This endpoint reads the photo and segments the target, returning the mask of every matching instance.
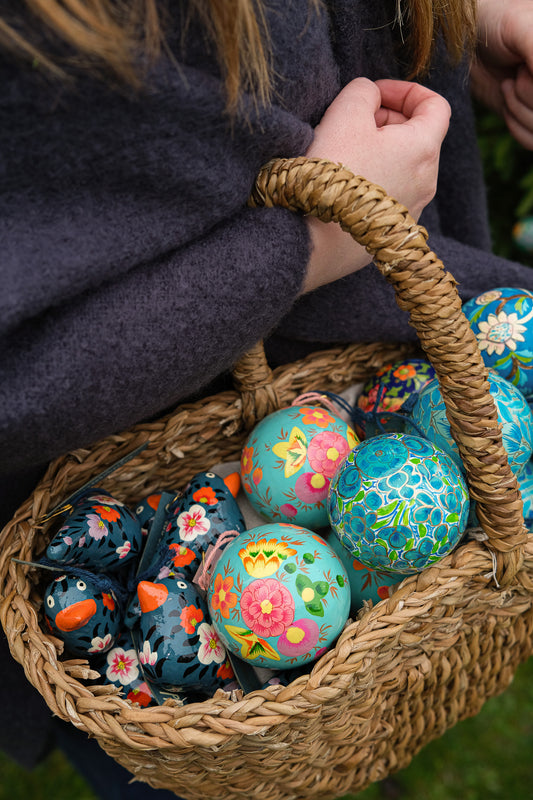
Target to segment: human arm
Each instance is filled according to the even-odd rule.
[[[474,95],[487,106],[503,116],[511,133],[525,148],[533,150],[533,2],[529,0],[479,0],[478,12],[476,57],[471,69],[471,82]]]
[[[383,80],[374,83],[361,77],[351,82],[337,96],[314,131],[313,142],[305,154],[309,157],[318,157],[341,163],[357,174],[383,187],[387,193],[405,205],[416,220],[435,194],[437,179],[440,147],[448,127],[451,107],[443,97],[418,84],[403,81]],[[312,242],[312,250],[303,287],[304,293],[358,270],[369,262],[368,253],[335,223],[324,224],[310,216],[308,220]]]

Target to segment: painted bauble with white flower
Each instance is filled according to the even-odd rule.
[[[533,397],[533,293],[525,289],[504,287],[485,292],[463,304],[463,310],[475,335],[485,364],[498,372],[517,387],[528,399]]]
[[[241,477],[244,490],[250,502],[260,516],[269,521],[294,523],[316,531],[328,525],[326,506],[326,500],[330,481],[339,465],[358,441],[353,428],[339,416],[326,408],[304,405],[294,405],[268,415],[255,427],[242,450],[241,461]]]
[[[44,596],[43,610],[47,627],[55,636],[63,641],[67,652],[72,655],[83,657],[101,654],[112,648],[123,626],[123,614],[114,592],[107,587],[102,588],[103,579],[96,575],[93,580],[67,575],[60,575],[47,586]]]
[[[502,444],[507,454],[510,468],[515,475],[519,474],[533,454],[533,414],[522,392],[499,373],[490,369],[487,377],[490,393],[495,405],[502,432]],[[450,456],[462,471],[464,470],[458,447],[451,433],[451,429],[438,381],[434,379],[422,389],[411,412],[411,418],[421,432],[431,441]]]
[[[223,688],[235,680],[233,672],[228,663],[225,649],[209,618],[206,603],[195,586],[178,575],[171,573],[165,577],[151,581],[141,581],[136,588],[140,611],[140,617],[134,632],[134,638],[137,643],[140,668],[146,680],[160,691],[176,692],[193,690],[210,696],[218,688]]]
[[[134,512],[122,502],[101,489],[93,488],[76,499],[68,515],[62,520],[60,528],[50,541],[46,551],[47,559],[60,565],[78,565],[95,571],[108,573],[116,571],[139,557],[143,544],[143,533],[141,525]]]
[[[312,662],[331,646],[342,630],[347,620],[350,606],[350,589],[346,572],[339,558],[323,538],[303,527],[285,523],[270,523],[253,528],[236,538],[224,551],[215,566],[208,591],[208,608],[215,628],[229,651],[258,667],[288,669]]]

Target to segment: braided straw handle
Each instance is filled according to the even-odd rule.
[[[416,330],[421,344],[437,375],[451,428],[466,471],[471,498],[476,501],[476,515],[488,539],[486,543],[496,557],[496,579],[502,586],[510,583],[521,565],[528,532],[524,525],[522,501],[515,476],[511,472],[502,442],[501,429],[487,379],[487,370],[482,359],[475,336],[462,310],[455,280],[427,245],[427,231],[416,224],[405,207],[386,194],[382,188],[352,173],[341,165],[318,159],[297,158],[275,160],[262,167],[249,202],[250,206],[279,206],[314,216],[325,222],[334,221],[365,247],[383,276],[394,286],[398,306],[409,313],[410,323]]]

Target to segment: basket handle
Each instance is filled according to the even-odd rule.
[[[405,207],[392,198],[380,187],[351,172],[342,165],[319,159],[300,158],[272,160],[261,169],[249,201],[249,206],[279,206],[314,216],[325,222],[335,221],[369,252],[381,273],[394,287],[399,307],[408,312],[411,325],[415,328],[422,346],[437,375],[451,428],[465,468],[471,497],[476,501],[476,514],[487,537],[486,543],[494,555],[496,577],[501,586],[510,584],[521,564],[528,531],[524,524],[522,502],[516,478],[511,471],[502,442],[501,429],[487,379],[488,372],[480,353],[475,336],[463,312],[455,280],[428,246],[426,230],[415,222]]]

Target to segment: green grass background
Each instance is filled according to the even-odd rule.
[[[520,667],[510,688],[500,696],[490,700],[476,717],[461,722],[439,739],[426,746],[407,768],[357,795],[357,800],[519,800],[533,800],[533,658]],[[489,204],[495,252],[533,266],[533,255],[518,250],[511,237],[512,226],[520,219],[533,213],[533,154],[522,150],[507,133],[501,121],[495,116],[478,111],[479,139],[484,161],[489,193]],[[0,800],[96,800],[95,796],[82,778],[73,770],[60,752],[55,751],[32,772],[27,772],[0,753]]]

